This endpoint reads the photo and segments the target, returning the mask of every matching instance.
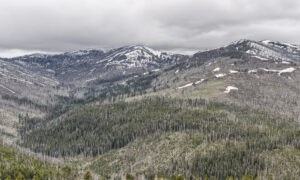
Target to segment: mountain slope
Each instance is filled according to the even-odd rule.
[[[60,59],[48,59],[51,62],[41,63],[47,58],[43,56],[34,63],[32,57],[26,60],[15,59],[11,62],[27,69],[30,64],[39,69],[39,73],[48,72],[47,77],[59,81],[61,88],[70,92],[70,97],[62,97],[64,104],[48,112],[46,117],[35,118],[20,116],[21,127],[19,132],[22,138],[19,143],[37,152],[41,152],[51,156],[61,156],[75,158],[80,167],[86,171],[91,169],[94,173],[113,178],[130,173],[137,177],[144,176],[149,179],[156,175],[170,177],[181,173],[186,178],[209,177],[217,179],[224,179],[230,176],[240,178],[247,173],[262,179],[298,179],[300,166],[298,162],[300,146],[299,136],[300,108],[300,73],[299,46],[270,41],[239,40],[226,46],[207,51],[201,51],[190,57],[160,53],[141,46],[131,46],[97,52],[83,51],[64,53]],[[75,96],[79,91],[83,96]]]
[[[247,41],[243,40],[231,44],[227,46],[209,51],[199,52],[194,55],[185,62],[161,73],[152,83],[156,91],[152,94],[158,94],[169,95],[173,97],[196,98],[217,99],[220,101],[234,102],[243,105],[248,105],[255,108],[261,108],[272,113],[280,114],[300,121],[300,114],[299,110],[300,96],[299,98],[300,90],[300,62],[296,59],[289,60],[280,58],[282,55],[272,58],[269,55],[267,60],[261,58],[267,58],[267,56],[255,56],[249,53],[249,51],[257,51],[251,44],[262,44],[262,42]],[[269,51],[263,52],[262,50],[261,54],[268,54]]]
[[[174,55],[157,51],[143,46],[127,46],[121,48],[106,50],[82,50],[53,55],[39,54],[28,55],[9,59],[5,58],[0,59],[0,93],[1,97],[0,106],[0,133],[8,134],[12,137],[16,136],[16,130],[18,123],[18,116],[27,114],[31,117],[39,117],[43,116],[55,106],[64,97],[72,99],[73,96],[83,98],[87,98],[84,96],[94,96],[103,93],[103,88],[109,88],[111,83],[116,84],[123,82],[123,79],[134,78],[134,76],[140,73],[155,71],[169,64],[175,63],[187,57],[180,55]]]
[[[56,97],[54,96],[61,95],[68,95],[68,89],[63,87],[58,86],[60,83],[54,78],[51,77],[51,75],[47,74],[42,75],[36,72],[30,70],[20,65],[11,62],[0,60],[0,134],[4,133],[13,137],[17,135],[16,130],[18,123],[18,118],[19,114],[27,114],[31,117],[44,115],[49,107],[57,103]]]
[[[54,55],[49,55],[37,54],[8,59],[7,60],[23,65],[36,71],[39,71],[43,73],[47,71],[54,72],[54,76],[62,82],[65,83],[76,83],[76,81],[84,82],[82,81],[94,78],[104,78],[108,79],[113,77],[136,73],[145,72],[155,69],[158,69],[166,65],[177,62],[176,61],[186,57],[182,55],[174,55],[162,52],[160,52],[144,46],[127,46],[109,50],[82,50]]]
[[[268,40],[260,41],[244,40],[240,40],[232,43],[223,47],[211,50],[205,51],[201,51],[193,55],[193,60],[200,64],[207,60],[214,58],[225,56],[229,56],[239,58],[243,55],[248,57],[248,59],[258,59],[264,61],[274,62],[281,63],[287,63],[293,62],[295,63],[300,62],[300,45],[294,45],[286,43],[282,43]]]

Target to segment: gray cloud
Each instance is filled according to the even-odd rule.
[[[115,47],[131,44],[143,44],[158,49],[181,51],[191,51],[217,47],[242,38],[247,38],[256,40],[269,39],[300,44],[300,1],[296,0],[182,0],[76,0],[1,0],[0,13],[0,56],[35,51],[58,52],[84,48]]]

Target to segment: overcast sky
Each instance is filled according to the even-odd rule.
[[[300,44],[300,0],[295,0],[0,0],[0,56],[12,56],[35,52],[60,52],[81,49],[108,47],[115,47],[127,45],[142,44],[157,49],[190,53],[194,51],[217,47],[239,39],[248,39],[259,40],[268,39]]]

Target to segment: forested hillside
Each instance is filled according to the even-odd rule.
[[[23,180],[32,179],[36,180],[49,179],[79,179],[77,170],[67,166],[60,166],[51,164],[45,161],[38,160],[31,157],[25,154],[11,148],[0,145],[0,179],[12,179]]]
[[[300,130],[296,123],[291,120],[286,119],[248,108],[243,108],[229,104],[209,102],[202,99],[187,100],[158,97],[153,97],[130,102],[119,102],[100,105],[78,106],[69,111],[64,117],[54,119],[46,124],[40,125],[27,118],[22,119],[25,128],[31,127],[29,132],[22,128],[21,133],[24,146],[29,147],[33,150],[52,156],[74,156],[82,154],[89,157],[99,156],[99,160],[92,163],[91,167],[100,174],[110,175],[119,172],[131,171],[149,176],[153,176],[160,173],[165,176],[170,176],[174,174],[183,174],[187,177],[208,177],[220,179],[224,179],[231,176],[240,178],[247,173],[255,177],[268,177],[270,165],[267,157],[263,154],[271,154],[279,150],[293,149],[292,153],[286,155],[294,157],[300,150]],[[141,145],[137,145],[136,140],[152,137],[146,146],[153,143],[166,144],[170,143],[166,136],[171,133],[175,136],[174,143],[179,145],[177,151],[182,151],[183,154],[153,162],[143,170],[140,166],[133,170],[128,169],[123,163],[133,166],[136,162],[135,156],[139,156]],[[110,153],[109,151],[133,145],[130,155],[133,159],[128,159],[124,162],[121,157],[116,157],[118,153]],[[183,134],[187,139],[186,144],[180,144],[180,138]],[[297,177],[297,171],[287,176],[282,177]],[[172,152],[172,147],[164,149],[164,153]],[[291,168],[296,165],[289,165],[281,168]],[[279,154],[279,159],[287,156]],[[180,134],[176,140],[176,132]],[[111,164],[115,160],[121,162]],[[147,160],[142,163],[147,164]]]

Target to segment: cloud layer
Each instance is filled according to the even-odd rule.
[[[132,44],[143,44],[158,49],[181,51],[201,50],[220,46],[233,41],[244,38],[257,40],[268,39],[300,44],[300,1],[296,0],[184,0],[60,0],[1,0],[0,13],[0,55],[8,55],[14,52],[44,51],[49,52],[58,52],[79,49],[106,47],[115,47]]]

